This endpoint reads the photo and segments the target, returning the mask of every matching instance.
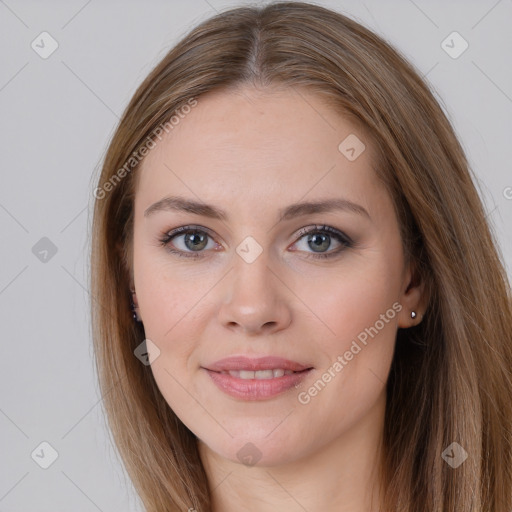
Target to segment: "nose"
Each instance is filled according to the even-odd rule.
[[[247,336],[268,335],[287,328],[290,324],[292,316],[289,302],[290,292],[280,276],[269,265],[265,250],[254,262],[248,263],[241,258],[235,257],[234,266],[224,280],[222,292],[222,302],[219,312],[219,319],[222,325],[231,330]]]

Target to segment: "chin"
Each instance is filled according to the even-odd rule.
[[[219,456],[232,462],[250,467],[254,466],[265,467],[270,467],[290,463],[297,459],[300,455],[296,447],[301,444],[291,439],[289,431],[284,430],[280,435],[276,435],[276,431],[268,437],[268,432],[263,435],[260,434],[252,436],[246,430],[238,436],[232,432],[233,438],[226,439],[226,443],[206,443],[210,450],[214,451]],[[301,445],[302,451],[304,447]]]

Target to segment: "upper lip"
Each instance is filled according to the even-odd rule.
[[[238,370],[244,370],[253,371],[275,369],[280,369],[294,371],[302,371],[311,368],[311,366],[306,366],[290,360],[274,356],[268,356],[255,358],[251,358],[243,356],[235,356],[219,360],[205,367],[206,369],[219,372],[223,371]]]

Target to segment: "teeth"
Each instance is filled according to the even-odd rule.
[[[224,371],[220,373],[228,374],[234,377],[242,379],[258,379],[263,380],[277,378],[294,373],[293,371],[280,369],[267,369],[269,370],[249,371],[245,370],[237,371]]]

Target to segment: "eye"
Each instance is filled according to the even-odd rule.
[[[160,244],[164,247],[171,253],[181,257],[194,258],[202,257],[205,249],[211,249],[215,247],[213,240],[213,234],[206,228],[199,226],[189,226],[180,227],[165,233],[159,239]],[[307,237],[307,247],[303,252],[308,252],[307,248],[312,249],[314,254],[310,254],[306,257],[317,258],[328,258],[336,256],[347,248],[353,247],[353,242],[348,236],[334,228],[327,226],[311,226],[301,230],[297,235],[300,239],[293,245],[297,245],[302,239]],[[332,239],[336,240],[340,247],[336,250],[323,253],[321,249],[327,249],[331,246]],[[211,238],[213,246],[208,246],[208,239]]]
[[[327,226],[312,226],[301,230],[298,234],[301,239],[293,245],[297,245],[302,239],[307,237],[306,241],[307,247],[313,250],[314,254],[310,254],[306,257],[318,258],[321,259],[334,257],[346,249],[353,247],[353,242],[348,236],[334,228]],[[340,248],[336,250],[327,252],[322,252],[322,249],[327,249],[330,247],[333,238],[340,244]]]
[[[211,236],[210,231],[205,228],[197,226],[183,226],[164,234],[159,240],[162,246],[166,247],[167,250],[172,253],[182,257],[191,257],[195,258],[200,257],[203,249],[210,248],[211,250],[212,246],[208,247],[208,240]],[[177,245],[182,247],[173,248],[173,244],[170,243],[176,239],[178,240],[183,237]]]

